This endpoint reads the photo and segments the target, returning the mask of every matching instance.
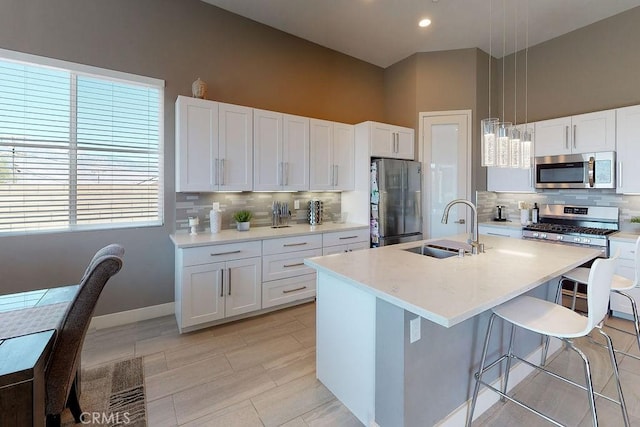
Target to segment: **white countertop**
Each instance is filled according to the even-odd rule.
[[[267,227],[252,227],[247,231],[238,231],[235,229],[228,229],[222,230],[218,233],[212,234],[208,231],[203,231],[194,236],[190,235],[188,232],[172,234],[169,236],[177,248],[184,248],[251,241],[310,234],[361,229],[369,229],[368,225],[349,223],[324,223],[322,224],[313,226],[306,224],[295,224],[288,227],[277,228]]]
[[[421,246],[421,242],[414,242],[346,253],[305,259],[305,263],[321,272],[332,275],[393,304],[443,326],[450,327],[522,294],[598,256],[600,250],[511,238],[483,235],[479,241],[484,242],[486,252],[480,255],[439,259],[408,252],[401,249]],[[465,237],[461,235],[446,239],[464,241]]]
[[[639,234],[637,233],[626,231],[619,231],[621,232],[614,233],[609,236],[609,240],[627,242],[634,243],[637,239]]]

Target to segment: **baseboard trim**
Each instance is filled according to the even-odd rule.
[[[88,328],[91,330],[97,330],[136,322],[174,314],[174,302],[168,303],[136,309],[115,313],[93,317]]]
[[[446,417],[435,425],[438,427],[457,427],[465,425],[470,403],[470,400],[465,402]],[[496,393],[486,388],[482,388],[478,395],[474,415],[474,421],[492,406],[499,401],[500,396]],[[519,362],[513,365],[509,377],[509,391],[511,390],[535,370],[535,369],[523,363]],[[532,363],[539,363],[542,355],[542,347],[539,347],[527,356],[526,360]],[[562,342],[556,339],[552,339],[549,348],[549,355],[552,355],[562,347]],[[496,388],[501,389],[502,375],[490,384]]]

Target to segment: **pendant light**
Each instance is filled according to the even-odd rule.
[[[528,123],[528,58],[529,36],[529,0],[526,0],[525,25],[526,23],[525,34],[525,122],[524,129],[522,133],[521,144],[521,156],[520,167],[524,169],[531,169],[533,162],[533,141],[532,143],[533,135],[533,129],[529,128]]]

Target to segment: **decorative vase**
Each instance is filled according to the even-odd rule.
[[[250,222],[237,222],[237,230],[240,231],[248,231],[250,228]]]
[[[192,87],[192,93],[193,97],[201,99],[206,99],[207,91],[207,84],[199,78],[197,78],[197,80],[193,82]]]

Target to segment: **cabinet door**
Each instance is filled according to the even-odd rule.
[[[283,171],[283,114],[274,112],[254,109],[253,124],[254,139],[253,140],[254,155],[255,163],[253,181],[253,189],[261,191],[274,191],[281,190],[284,183]]]
[[[396,139],[396,150],[395,157],[402,159],[414,160],[414,131],[415,130],[401,127],[395,127]]]
[[[333,181],[335,190],[349,191],[354,189],[355,176],[354,173],[354,167],[355,157],[354,152],[355,148],[354,127],[351,125],[339,123],[335,123],[333,127],[334,136],[333,137],[333,163],[335,168]]]
[[[533,176],[534,168],[529,169],[488,167],[487,170],[487,191],[504,192],[527,192],[534,193],[535,191]]]
[[[283,149],[282,153],[284,185],[283,183],[283,190],[292,191],[309,191],[309,167],[310,163],[309,154],[309,118],[284,114]]]
[[[333,156],[333,126],[332,122],[314,119],[310,119],[310,190],[333,190],[334,171]]]
[[[640,157],[640,105],[618,109],[616,113],[617,129],[616,135],[617,139],[617,180],[616,193],[640,193],[640,168],[637,167],[637,162]]]
[[[218,173],[220,185],[218,189],[222,191],[252,191],[253,179],[253,122],[252,118],[253,112],[252,108],[220,103],[219,108],[219,158]]]
[[[535,156],[544,156],[570,154],[572,150],[572,146],[571,117],[564,117],[555,119],[540,121],[535,123],[535,146],[534,148]]]
[[[573,116],[572,119],[572,139],[573,143],[572,148],[573,153],[583,153],[607,151],[613,151],[616,149],[615,142],[616,135],[615,131],[616,121],[615,110],[607,110]]]
[[[213,164],[218,152],[218,103],[211,101],[179,96],[176,102],[176,138],[175,142],[176,152],[176,192],[203,191],[213,191],[216,183],[214,176]]]
[[[239,260],[229,261],[226,264],[225,298],[225,317],[233,316],[261,309],[261,257],[256,257]]]
[[[371,156],[376,157],[386,157],[390,158],[395,157],[395,132],[393,131],[391,126],[386,124],[373,122],[370,126],[371,137],[370,144]]]
[[[224,307],[224,297],[221,295],[222,291],[222,278],[225,263],[213,263],[208,264],[184,267],[182,273],[182,321],[181,328],[192,326],[203,323],[209,322],[223,318],[225,314]]]

